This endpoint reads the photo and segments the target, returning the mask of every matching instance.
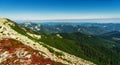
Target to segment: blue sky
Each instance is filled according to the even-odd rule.
[[[20,20],[46,20],[63,19],[86,19],[103,18],[120,18],[120,1],[118,0],[0,0],[0,17],[11,18],[9,19]]]

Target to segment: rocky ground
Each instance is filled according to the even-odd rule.
[[[39,54],[39,51],[33,49],[25,45],[19,41],[17,40],[6,38],[2,39],[0,41],[0,61],[1,61],[0,65],[64,65],[64,64],[56,62],[53,61],[48,58],[44,58],[43,56]]]

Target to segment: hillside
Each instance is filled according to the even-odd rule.
[[[80,33],[63,33],[59,34],[50,34],[42,35],[42,37],[41,41],[49,45],[64,51],[77,56],[83,58],[87,60],[89,60],[97,64],[98,65],[118,65],[120,64],[119,60],[120,62],[120,55],[119,51],[120,52],[119,48],[120,44],[119,46],[116,42],[100,38],[100,37],[93,36],[91,35],[87,35]]]
[[[113,32],[109,32],[101,35],[100,36],[106,39],[112,40],[118,43],[120,43],[120,32],[118,31],[111,31]]]
[[[22,27],[18,25],[14,22],[8,19],[4,18],[0,18],[0,34],[1,44],[0,42],[1,46],[0,45],[1,49],[2,51],[3,49],[3,53],[1,50],[0,55],[1,56],[3,57],[0,57],[0,59],[6,59],[3,61],[4,60],[0,60],[0,63],[3,64],[8,63],[7,60],[11,59],[8,55],[9,55],[13,56],[14,52],[12,55],[10,49],[13,49],[17,47],[17,49],[20,47],[20,48],[22,47],[26,47],[24,49],[28,52],[36,52],[37,50],[38,56],[37,58],[31,58],[32,59],[30,60],[35,59],[39,60],[34,62],[38,65],[40,65],[36,63],[39,61],[42,61],[39,59],[42,59],[40,56],[43,56],[43,59],[45,59],[45,61],[43,61],[41,62],[47,63],[49,61],[56,64],[57,65],[56,63],[60,64],[71,65],[95,65],[95,64],[89,61],[85,60],[81,58],[65,52],[53,47],[48,45],[41,41],[39,41],[43,38],[42,37],[41,35],[37,35],[33,33],[35,32],[29,31],[23,27]],[[21,63],[20,60],[20,59],[17,58],[19,57],[17,56],[18,57],[14,56],[16,57],[12,59],[14,60],[15,59],[18,59],[18,60],[15,60],[16,61],[14,62],[20,63]],[[21,41],[20,46],[19,43],[15,43],[14,45],[13,41],[12,43],[11,40],[17,42],[16,40],[20,41],[20,43]],[[8,39],[8,41],[7,41],[3,39]],[[27,53],[23,51],[23,54]],[[16,51],[17,50],[12,50],[12,51]],[[47,62],[46,58],[47,59],[49,60]],[[31,53],[29,54],[33,54],[35,53]],[[18,46],[15,45],[17,44],[18,44]],[[13,61],[11,61],[12,64],[13,62]],[[22,50],[24,48],[20,49]],[[5,49],[3,48],[6,47]],[[23,63],[25,62],[24,60]],[[47,40],[49,40],[48,38]],[[34,56],[36,57],[36,55]],[[23,59],[25,59],[24,57]],[[30,65],[29,63],[28,65]],[[3,44],[5,45],[2,45]],[[21,45],[22,44],[24,45]],[[8,47],[9,46],[11,47]],[[18,52],[19,54],[19,51]],[[6,55],[3,55],[4,54]],[[26,61],[27,63],[27,60]]]

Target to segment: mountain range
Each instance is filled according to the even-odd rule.
[[[13,65],[18,64],[23,65],[21,64],[32,65],[57,65],[120,65],[120,54],[119,31],[119,24],[110,24],[112,23],[107,24],[89,23],[68,23],[70,24],[66,23],[16,23],[13,21],[9,19],[5,18],[0,18],[0,60],[0,64],[6,65],[4,64]],[[8,61],[10,60],[11,62],[9,63]]]
[[[72,22],[67,23],[69,22],[47,22],[37,23],[31,22],[27,22],[25,23],[19,23],[20,25],[31,29],[35,31],[48,34],[55,33],[71,33],[78,32],[86,34],[94,35],[98,35],[103,34],[109,32],[116,31],[120,31],[120,23],[84,23],[74,22],[76,23]]]

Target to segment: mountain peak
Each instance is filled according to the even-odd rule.
[[[0,26],[13,25],[14,25],[14,22],[11,20],[7,18],[0,18]]]
[[[6,18],[0,18],[0,21],[8,21],[10,19]]]

